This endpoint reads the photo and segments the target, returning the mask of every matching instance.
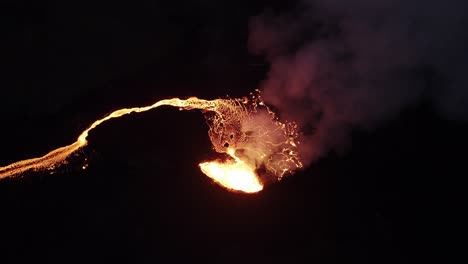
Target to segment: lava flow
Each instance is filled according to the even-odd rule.
[[[212,161],[199,164],[201,171],[216,182],[225,187],[232,190],[238,190],[250,193],[261,191],[263,187],[255,173],[255,168],[247,164],[243,161],[236,157],[233,149],[228,149],[227,153],[234,159],[221,162]]]
[[[161,100],[149,106],[143,107],[126,108],[115,111],[91,124],[86,130],[82,132],[74,143],[54,150],[41,157],[19,161],[4,167],[0,167],[0,179],[17,176],[28,171],[51,170],[64,163],[69,156],[88,144],[87,137],[89,132],[105,121],[128,114],[144,112],[164,105],[177,107],[181,110],[188,110],[197,109],[202,110],[206,117],[209,128],[208,133],[214,149],[217,153],[226,153],[229,157],[223,161],[212,161],[199,164],[201,171],[222,186],[230,190],[251,193],[257,192],[263,189],[263,184],[257,173],[258,168],[266,171],[268,176],[278,180],[288,173],[292,173],[302,166],[297,150],[297,141],[298,135],[297,126],[293,123],[282,123],[272,111],[265,105],[257,90],[257,94],[251,94],[251,98],[206,100],[193,97],[184,100],[176,98]]]

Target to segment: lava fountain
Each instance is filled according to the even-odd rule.
[[[178,107],[180,111],[198,109],[204,113],[209,127],[208,135],[216,152],[226,154],[226,159],[199,163],[200,169],[215,182],[231,191],[239,191],[249,193],[262,191],[264,182],[258,175],[259,170],[266,171],[262,176],[280,180],[285,174],[290,174],[302,166],[297,147],[299,134],[296,123],[290,122],[281,122],[277,116],[263,101],[258,90],[247,97],[232,99],[222,99],[206,100],[193,97],[184,100],[176,98],[161,100],[149,106],[119,109],[92,123],[87,129],[82,132],[74,143],[54,150],[41,157],[22,160],[0,168],[0,179],[15,177],[29,171],[53,170],[65,162],[70,155],[88,144],[87,138],[89,133],[103,122],[129,114],[144,112],[162,106]]]

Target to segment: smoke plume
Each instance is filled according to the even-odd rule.
[[[301,1],[293,10],[281,13],[268,10],[250,20],[249,48],[253,53],[265,56],[271,65],[268,76],[262,85],[264,99],[278,109],[283,118],[297,121],[305,133],[300,151],[305,163],[309,163],[331,150],[339,150],[345,146],[350,129],[370,129],[389,119],[396,117],[401,110],[424,100],[430,101],[440,115],[453,120],[465,121],[468,117],[468,78],[464,77],[468,64],[468,35],[464,25],[468,24],[465,15],[468,4],[463,0],[427,1],[385,0],[378,1],[370,0],[342,1],[333,0]]]

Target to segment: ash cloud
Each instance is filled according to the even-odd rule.
[[[341,151],[345,146],[350,129],[370,129],[389,119],[394,118],[405,108],[425,100],[429,100],[440,115],[451,120],[464,121],[468,120],[468,79],[465,73],[468,68],[468,35],[466,29],[468,20],[465,15],[468,4],[460,0],[435,1],[373,0],[339,1],[335,0],[301,1],[292,11],[279,13],[268,10],[250,20],[249,48],[253,53],[265,56],[271,65],[267,79],[262,83],[264,99],[278,109],[283,118],[297,121],[305,132],[301,152],[305,163],[309,163],[331,150]]]

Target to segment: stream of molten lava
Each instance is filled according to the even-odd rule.
[[[201,163],[199,165],[203,173],[225,188],[235,191],[242,191],[248,193],[254,193],[262,190],[263,186],[260,182],[255,172],[255,167],[250,166],[235,155],[235,150],[230,148],[226,151],[234,160],[227,160],[223,162],[214,161]]]
[[[177,107],[181,110],[199,109],[205,113],[210,127],[208,134],[213,145],[214,150],[220,153],[226,153],[232,158],[223,162],[215,161],[206,162],[199,164],[201,171],[226,189],[251,193],[261,191],[263,186],[256,173],[256,168],[254,164],[264,164],[268,171],[279,179],[286,173],[302,166],[296,148],[297,127],[284,124],[278,121],[272,112],[268,111],[272,116],[268,117],[265,125],[258,125],[259,121],[251,117],[258,114],[257,109],[258,105],[265,106],[259,97],[253,96],[252,101],[246,98],[238,99],[224,99],[206,100],[193,97],[184,100],[177,98],[163,100],[156,102],[150,106],[119,109],[102,118],[95,121],[79,135],[76,141],[69,145],[55,149],[41,157],[22,160],[0,168],[0,179],[18,176],[28,171],[53,170],[65,162],[69,156],[81,148],[87,145],[87,139],[89,132],[104,122],[127,114],[144,112],[164,105]],[[236,150],[240,150],[251,154],[242,156],[236,155]]]

